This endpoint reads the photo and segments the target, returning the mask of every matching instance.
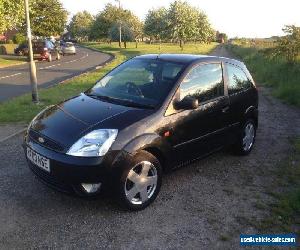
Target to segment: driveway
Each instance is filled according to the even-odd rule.
[[[274,199],[269,193],[278,177],[275,173],[278,163],[286,157],[291,150],[289,138],[300,134],[300,113],[299,109],[288,106],[271,97],[267,89],[260,88],[259,127],[257,133],[257,141],[251,154],[245,157],[234,156],[225,150],[175,171],[164,177],[161,192],[156,201],[148,208],[139,212],[129,212],[121,210],[108,196],[95,200],[87,200],[63,194],[50,189],[38,181],[28,169],[21,146],[22,136],[16,136],[0,144],[0,249],[20,248],[101,249],[239,249],[239,234],[244,233],[257,233],[259,229],[255,227],[255,221],[268,216],[268,211],[260,208],[257,203],[269,204]]]
[[[95,68],[95,67],[104,63],[111,59],[110,55],[80,47],[77,47],[77,55],[67,55],[61,58],[61,60],[51,62],[43,61],[36,63],[37,70],[38,86],[40,88],[48,87],[57,83]],[[0,102],[4,101],[31,91],[29,71],[28,69],[29,65],[27,64],[23,64],[18,66],[13,66],[5,68],[0,68]]]

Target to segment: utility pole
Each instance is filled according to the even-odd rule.
[[[121,21],[121,14],[120,16],[121,12],[121,0],[116,0],[119,4],[119,16],[120,14],[119,19],[119,46],[121,49],[122,37],[122,32],[121,28],[122,30]]]
[[[28,0],[24,0],[25,6],[25,11],[27,30],[27,36],[29,53],[30,65],[30,76],[32,92],[32,102],[34,103],[38,103],[39,101],[37,86],[36,66],[33,59],[32,40],[30,24],[29,11],[29,5]]]

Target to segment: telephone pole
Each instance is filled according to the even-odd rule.
[[[34,103],[38,103],[39,101],[37,86],[36,66],[34,61],[33,59],[32,40],[30,24],[29,11],[29,5],[28,0],[24,0],[25,6],[25,13],[27,29],[27,36],[29,53],[30,67],[29,65],[30,71],[30,76],[32,92],[32,102]]]
[[[121,49],[122,37],[122,33],[121,18],[121,14],[120,16],[121,12],[121,0],[116,0],[119,4],[119,16],[120,14],[119,19],[119,46]]]

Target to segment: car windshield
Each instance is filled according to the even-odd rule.
[[[103,78],[92,88],[86,92],[86,94],[101,99],[105,99],[112,102],[123,102],[124,105],[130,105],[148,107],[153,108],[160,104],[165,98],[184,69],[184,64],[163,61],[156,59],[138,59],[132,59],[120,65],[109,73]]]

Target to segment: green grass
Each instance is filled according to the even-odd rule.
[[[272,87],[272,91],[275,96],[281,99],[285,102],[300,107],[300,58],[296,64],[288,64],[284,58],[274,58],[269,55],[265,52],[266,47],[260,46],[261,47],[246,45],[228,45],[227,48],[235,55],[240,58],[244,61],[258,83],[267,86]]]
[[[63,84],[57,85],[48,89],[41,89],[39,92],[40,100],[40,104],[33,104],[31,101],[31,94],[22,95],[22,96],[14,98],[4,103],[0,104],[0,123],[7,123],[22,122],[27,123],[42,109],[49,105],[63,101],[84,91],[93,85],[96,81],[98,79],[110,70],[125,60],[137,55],[149,53],[159,53],[159,45],[154,45],[140,44],[136,50],[134,43],[128,43],[127,49],[119,49],[115,42],[111,45],[94,43],[85,44],[85,45],[105,52],[114,54],[116,58],[108,65],[100,69],[69,80]],[[208,45],[198,44],[196,45],[192,44],[188,44],[184,46],[183,50],[180,49],[178,45],[165,44],[161,46],[161,53],[183,53],[206,54],[210,53],[217,45],[217,43],[213,43]]]
[[[275,192],[270,193],[276,200],[276,202],[270,206],[271,212],[271,216],[265,218],[260,222],[258,226],[259,228],[267,230],[271,228],[275,229],[279,229],[288,232],[292,232],[292,226],[300,225],[300,138],[295,138],[292,142],[294,149],[292,153],[281,165],[278,172],[276,173],[278,177],[281,181],[280,187],[282,187],[284,191],[279,193]]]
[[[8,57],[2,56],[0,58],[0,68],[6,67],[14,65],[17,65],[25,62],[27,60],[24,58],[12,57]]]

